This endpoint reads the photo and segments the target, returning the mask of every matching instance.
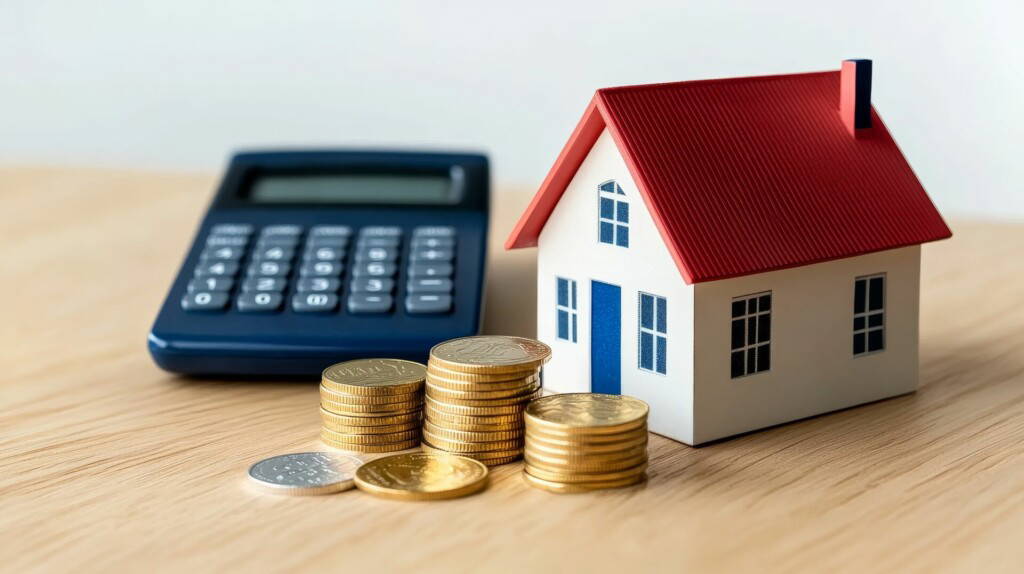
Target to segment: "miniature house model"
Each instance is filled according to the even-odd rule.
[[[914,391],[918,381],[918,325],[920,244],[952,235],[871,103],[871,61],[849,60],[838,71],[621,87],[599,90],[507,242],[505,248],[538,247],[538,337],[555,350],[545,370],[545,386],[557,392],[623,393],[649,402],[651,430],[691,445]]]

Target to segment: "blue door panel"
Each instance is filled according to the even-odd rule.
[[[621,287],[597,281],[591,281],[591,390],[596,393],[621,394]]]

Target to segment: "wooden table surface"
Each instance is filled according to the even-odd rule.
[[[132,571],[449,571],[753,571],[1020,571],[1024,562],[1024,276],[1021,265],[1024,225],[954,222],[955,239],[924,248],[920,390],[915,394],[794,423],[696,449],[653,436],[649,480],[644,487],[564,497],[532,489],[522,482],[519,463],[497,468],[488,491],[469,498],[430,504],[380,500],[356,491],[326,497],[288,498],[253,492],[244,481],[247,465],[266,456],[318,448],[317,388],[314,384],[229,382],[180,379],[156,369],[145,350],[145,337],[210,196],[214,177],[97,170],[0,168],[3,279],[0,381],[0,554],[5,572],[43,570]],[[533,252],[500,253],[497,249],[529,194],[498,192],[487,305],[487,332],[530,335],[533,331]]]

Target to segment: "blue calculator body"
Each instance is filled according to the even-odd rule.
[[[291,151],[235,154],[150,332],[147,345],[157,365],[171,372],[198,375],[232,375],[315,376],[332,363],[355,358],[381,356],[425,361],[431,346],[443,340],[478,333],[481,320],[489,201],[489,166],[485,156],[472,154],[351,151]]]

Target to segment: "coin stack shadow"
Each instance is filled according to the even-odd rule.
[[[545,397],[534,402],[525,413],[525,455],[524,478],[533,486],[556,493],[571,493],[629,486],[644,480],[648,459],[647,447],[648,441],[647,404],[628,396],[581,393],[572,393]]]
[[[367,453],[381,453],[399,451],[420,445],[423,405],[423,381],[393,386],[364,386],[346,385],[329,379],[325,376],[320,384],[321,404],[320,413],[322,418],[321,439],[327,445],[344,450]]]
[[[442,367],[432,357],[428,363],[422,449],[428,452],[440,452],[471,457],[491,467],[520,459],[523,452],[525,431],[523,413],[528,403],[541,395],[541,366],[533,364],[517,370],[513,367],[503,366],[492,372],[480,369],[469,372],[454,366]]]

